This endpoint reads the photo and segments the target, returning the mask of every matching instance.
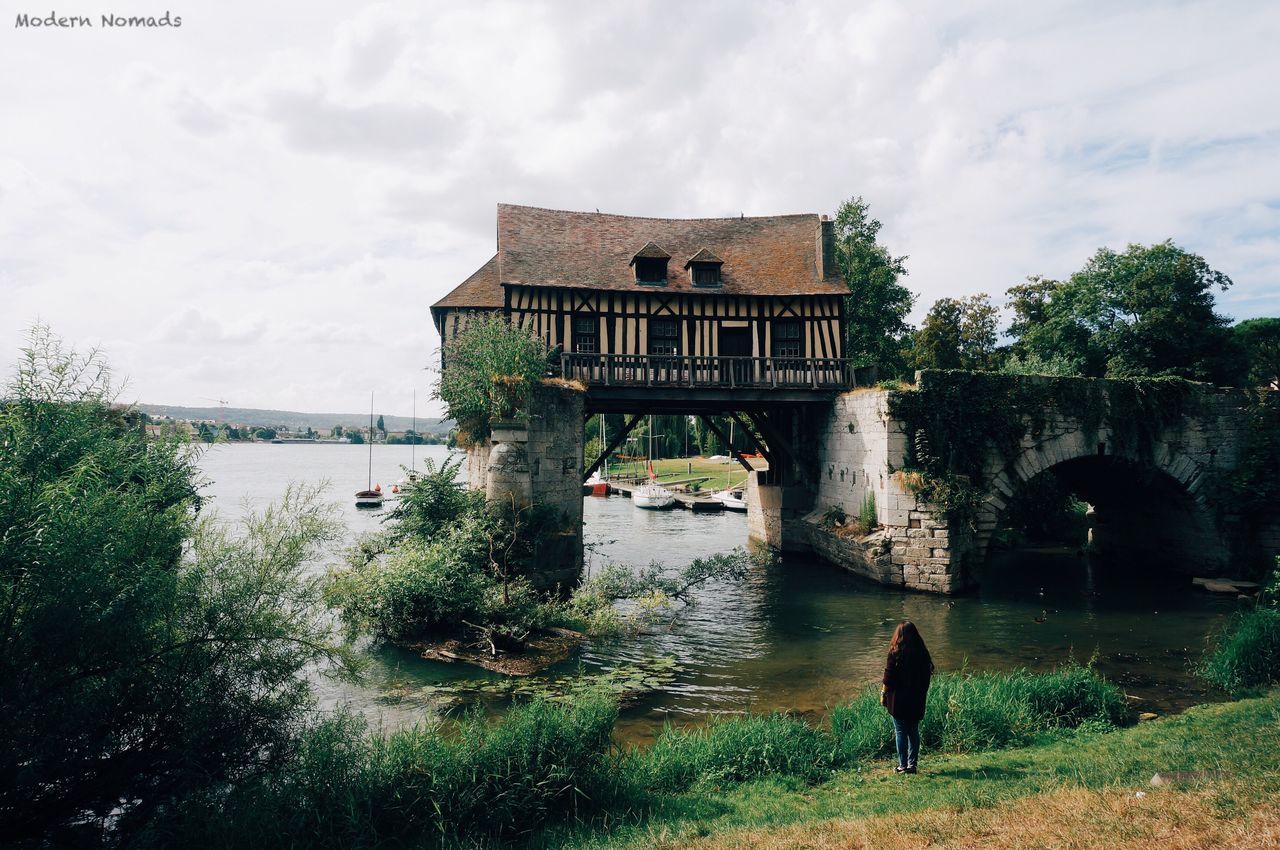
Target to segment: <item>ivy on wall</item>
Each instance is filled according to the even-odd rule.
[[[1260,548],[1251,543],[1257,539],[1257,532],[1268,523],[1280,522],[1280,392],[1262,389],[1250,392],[1248,402],[1244,409],[1245,424],[1240,435],[1239,462],[1231,474],[1216,474],[1207,484],[1212,493],[1212,501],[1218,510],[1218,522],[1229,529],[1227,536],[1233,555],[1246,572],[1251,571],[1256,575],[1265,574],[1272,564]],[[1239,528],[1229,528],[1234,523],[1239,523]]]
[[[925,372],[916,387],[891,393],[888,398],[889,414],[904,423],[907,439],[905,483],[917,498],[936,507],[938,518],[973,523],[986,493],[985,465],[993,452],[1006,463],[1017,459],[1026,435],[1039,436],[1047,424],[1047,416],[1054,411],[1078,421],[1092,442],[1105,424],[1110,429],[1110,452],[1151,459],[1157,436],[1195,410],[1194,384],[1181,378],[1107,379],[1014,376],[1000,373],[942,370]]]

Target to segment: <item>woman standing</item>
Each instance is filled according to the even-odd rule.
[[[882,704],[889,712],[893,720],[898,761],[895,773],[916,773],[919,750],[919,725],[924,715],[927,695],[933,670],[932,660],[925,644],[914,624],[908,620],[897,625],[892,637],[882,681]]]

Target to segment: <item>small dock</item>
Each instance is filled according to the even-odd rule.
[[[724,504],[708,496],[677,490],[682,487],[711,480],[711,476],[695,476],[670,480],[659,480],[657,483],[671,490],[675,501],[673,507],[698,512],[719,512],[724,510]],[[634,490],[646,483],[646,479],[630,479],[623,481],[610,481],[610,493],[615,493],[630,499]]]

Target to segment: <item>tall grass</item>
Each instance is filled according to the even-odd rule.
[[[922,748],[956,753],[1029,744],[1045,733],[1055,729],[1074,728],[1086,723],[1104,726],[1122,725],[1129,715],[1122,691],[1082,665],[1068,664],[1050,673],[1033,674],[1022,670],[1006,673],[962,673],[937,675],[932,682],[920,730]],[[879,704],[879,686],[868,687],[850,702],[834,708],[829,718],[842,760],[851,761],[888,755],[893,752],[892,722]]]
[[[829,775],[836,762],[836,748],[834,740],[800,720],[788,715],[775,713],[766,715],[748,715],[717,720],[701,728],[679,729],[667,726],[650,749],[632,752],[627,768],[636,784],[654,792],[681,792],[697,786],[730,784],[770,776],[793,776],[808,782],[817,782]]]
[[[606,696],[588,692],[569,705],[540,700],[515,706],[499,721],[471,712],[453,727],[421,726],[386,735],[370,733],[359,720],[341,714],[306,731],[293,758],[278,768],[219,794],[186,801],[159,819],[141,846],[370,848],[445,844],[457,838],[508,840],[553,822],[604,810],[609,816],[647,811],[665,796],[771,777],[786,777],[813,784],[827,780],[836,769],[892,752],[891,724],[872,687],[832,711],[830,729],[818,729],[786,713],[719,718],[700,728],[666,728],[650,748],[619,751],[610,745],[618,709]],[[1123,694],[1087,668],[1072,664],[1052,673],[964,673],[934,678],[921,735],[927,749],[963,751],[1027,744],[1055,728],[1120,725],[1127,718]]]
[[[1239,613],[1233,616],[1215,638],[1200,668],[1200,673],[1207,681],[1233,694],[1280,682],[1280,610],[1262,607]]]
[[[466,716],[446,735],[436,726],[419,726],[384,735],[368,733],[361,721],[342,715],[316,726],[305,735],[295,759],[285,768],[235,788],[222,797],[190,801],[147,837],[153,846],[350,848],[415,845],[462,835],[513,836],[559,818],[572,817],[605,801],[616,782],[609,746],[617,707],[603,695],[587,695],[572,706],[539,701],[513,707],[499,722],[475,712]]]

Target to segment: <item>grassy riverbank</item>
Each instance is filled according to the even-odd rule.
[[[718,848],[1003,847],[1280,847],[1280,813],[1274,804],[1280,785],[1280,691],[1260,698],[1193,708],[1182,714],[1111,732],[1077,731],[1036,746],[959,755],[924,754],[922,775],[895,776],[888,761],[869,762],[840,772],[822,785],[808,786],[803,780],[771,778],[729,788],[709,787],[659,799],[644,817],[622,822],[606,831],[576,827],[543,833],[533,846],[609,850],[691,847]],[[1149,787],[1154,772],[1219,771],[1167,787]]]
[[[746,472],[736,460],[730,458],[727,463],[723,461],[711,461],[705,458],[670,458],[654,460],[653,464],[655,473],[661,479],[677,479],[691,476],[709,476],[710,480],[701,485],[707,489],[724,489],[727,481],[731,487],[744,485],[746,478]],[[646,467],[643,463],[610,463],[610,478],[637,475],[642,476],[646,474]],[[767,469],[767,463],[761,458],[748,458],[755,469]]]

